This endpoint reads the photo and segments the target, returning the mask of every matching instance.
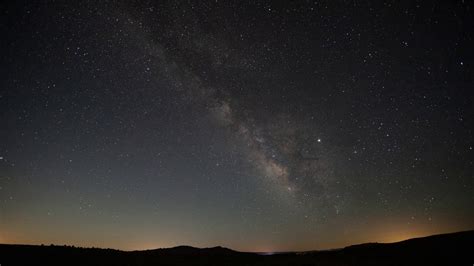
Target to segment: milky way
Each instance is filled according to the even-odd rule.
[[[219,87],[214,87],[210,84],[203,81],[205,75],[218,75],[222,68],[226,68],[244,70],[241,79],[250,79],[246,76],[248,71],[252,71],[252,65],[245,64],[249,59],[229,48],[225,41],[215,37],[207,36],[195,25],[192,34],[178,43],[178,50],[191,51],[193,55],[208,63],[206,72],[201,75],[183,63],[178,63],[171,52],[167,52],[159,42],[154,42],[152,36],[148,36],[144,30],[139,28],[129,28],[130,34],[139,36],[136,45],[145,44],[145,48],[156,56],[149,63],[159,72],[171,80],[186,104],[191,104],[191,108],[203,105],[211,117],[217,121],[218,125],[229,129],[229,137],[243,148],[245,160],[257,170],[255,176],[262,179],[264,185],[274,186],[293,197],[297,197],[300,204],[308,200],[314,201],[326,197],[328,183],[328,162],[324,161],[327,151],[322,152],[318,147],[318,138],[313,127],[304,127],[296,118],[284,113],[267,116],[263,118],[257,118],[253,116],[253,112],[259,112],[259,106],[245,107],[236,99],[232,98],[229,87],[234,88],[238,86],[232,80]],[[140,25],[144,24],[127,17],[122,18],[133,25]],[[187,28],[185,24],[175,23],[174,28]],[[338,204],[333,198],[334,207]]]

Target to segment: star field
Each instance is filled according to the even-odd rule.
[[[2,125],[0,148],[0,243],[68,244],[130,249],[158,248],[185,244],[202,247],[219,245],[246,251],[278,251],[332,248],[361,242],[392,241],[430,234],[472,229],[474,224],[473,78],[474,46],[472,5],[464,1],[445,3],[426,1],[306,1],[291,3],[260,1],[253,3],[221,1],[147,1],[133,2],[97,1],[63,2],[47,1],[43,3],[11,3],[1,8],[2,55],[0,104]]]

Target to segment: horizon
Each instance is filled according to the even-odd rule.
[[[196,246],[184,244],[176,245],[177,246],[160,247],[141,249],[123,249],[110,247],[90,246],[81,246],[69,244],[53,243],[6,243],[0,242],[0,244],[7,245],[21,245],[44,246],[51,246],[81,248],[87,248],[110,249],[120,251],[128,252],[139,251],[146,251],[164,249],[170,249],[182,247],[187,247],[199,249],[207,249],[220,248],[229,249],[233,251],[240,252],[256,253],[260,254],[269,255],[280,253],[310,252],[317,251],[328,251],[341,249],[352,246],[375,243],[378,244],[390,244],[402,242],[408,240],[423,238],[442,235],[453,234],[474,231],[474,228],[460,231],[450,231],[433,234],[425,234],[414,236],[407,238],[403,238],[403,237],[398,240],[390,241],[386,241],[378,242],[380,241],[360,242],[352,243],[347,245],[336,247],[332,247],[321,249],[295,250],[278,250],[274,251],[268,250],[257,251],[232,249],[232,247],[223,246],[219,245],[213,246]]]
[[[241,252],[222,247],[199,248],[187,246],[181,246],[162,249],[127,251],[107,249],[51,245],[32,246],[0,244],[0,252],[3,260],[9,264],[29,265],[31,261],[36,261],[40,260],[51,265],[81,265],[93,263],[99,265],[115,265],[119,264],[130,265],[260,265],[325,265],[329,266],[338,265],[391,265],[395,264],[406,265],[431,265],[438,264],[445,265],[458,264],[462,265],[469,264],[472,259],[470,248],[474,242],[474,230],[470,230],[411,239],[394,243],[365,243],[337,249],[325,250],[314,250],[302,252]]]
[[[445,2],[419,1],[308,1],[287,3],[270,1],[137,1],[12,2],[2,5],[0,19],[1,41],[0,102],[0,243],[66,243],[128,250],[176,246],[223,246],[240,251],[273,252],[331,249],[365,242],[394,242],[415,237],[474,228],[474,23],[473,4],[466,1]]]

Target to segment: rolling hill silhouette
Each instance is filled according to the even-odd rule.
[[[54,245],[46,246],[0,244],[0,265],[7,265],[329,265],[451,265],[474,265],[474,231],[463,231],[465,232],[452,233],[412,239],[394,243],[369,243],[350,246],[341,249],[325,251],[291,252],[268,255],[261,255],[256,253],[240,252],[223,247],[199,248],[188,246],[138,251],[123,251],[111,249],[87,248],[81,248],[69,246],[58,246]]]
[[[176,246],[178,247],[156,249],[141,251],[135,251],[133,252],[144,253],[156,254],[169,255],[231,255],[239,252],[223,247],[219,246],[208,248],[198,248],[190,246]]]

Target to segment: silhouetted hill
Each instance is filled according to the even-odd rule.
[[[341,249],[325,251],[295,252],[282,253],[271,255],[261,255],[254,253],[239,252],[224,247],[198,248],[187,246],[139,251],[123,251],[111,249],[85,248],[80,248],[68,246],[54,246],[14,245],[0,244],[0,262],[1,266],[12,265],[324,265],[438,265],[474,265],[474,230],[456,233],[437,235],[427,237],[412,239],[394,243],[369,243],[350,246]]]
[[[150,254],[152,253],[156,254],[169,255],[234,255],[243,252],[238,252],[230,249],[218,246],[209,248],[198,248],[190,246],[176,246],[178,247],[156,249],[141,251],[133,251],[136,253],[146,253]]]

